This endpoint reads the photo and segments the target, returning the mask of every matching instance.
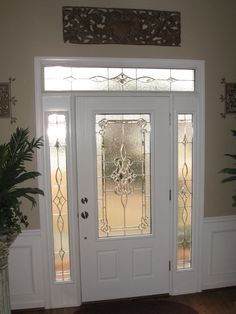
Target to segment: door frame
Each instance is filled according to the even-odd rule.
[[[201,291],[202,287],[202,273],[201,264],[202,258],[201,254],[202,250],[202,222],[204,214],[204,189],[205,127],[204,123],[205,119],[205,66],[204,61],[198,60],[149,59],[107,58],[63,58],[35,57],[35,100],[36,122],[36,137],[41,136],[45,128],[44,121],[43,97],[54,97],[57,99],[66,99],[66,109],[69,113],[70,127],[70,143],[73,154],[75,154],[75,145],[76,141],[75,136],[71,130],[75,128],[73,96],[77,95],[84,96],[94,94],[94,92],[47,92],[43,92],[43,87],[42,70],[45,65],[88,66],[100,67],[104,66],[109,67],[117,67],[184,68],[194,69],[196,74],[196,79],[195,92],[191,93],[178,92],[164,93],[166,92],[145,93],[145,95],[168,95],[171,100],[171,104],[172,108],[170,113],[171,131],[171,156],[175,155],[176,149],[174,142],[176,135],[176,126],[174,122],[177,114],[182,111],[182,99],[190,99],[190,103],[196,103],[193,109],[195,113],[196,139],[196,147],[202,148],[195,151],[196,176],[195,195],[195,206],[198,210],[194,211],[193,237],[194,269],[181,271],[176,271],[176,247],[175,249],[177,227],[176,222],[177,215],[174,209],[176,205],[174,198],[170,202],[170,260],[171,264],[170,285],[170,294],[178,294]],[[71,175],[71,186],[74,186],[71,196],[71,200],[73,209],[70,217],[71,229],[70,235],[71,253],[71,263],[72,279],[70,282],[62,283],[55,282],[53,278],[53,261],[48,252],[52,252],[51,232],[49,214],[47,210],[49,200],[47,196],[39,199],[40,222],[41,238],[43,257],[44,281],[44,292],[45,308],[52,308],[70,306],[77,306],[81,304],[81,300],[80,265],[78,268],[79,252],[79,241],[77,241],[79,234],[77,219],[78,210],[77,199],[73,195],[76,191],[77,180],[75,175]],[[38,171],[43,174],[38,181],[40,187],[44,189],[48,189],[48,185],[47,180],[45,180],[47,168],[45,164],[46,156],[45,150],[40,150],[37,154]],[[172,156],[170,168],[172,174],[170,180],[170,189],[176,194],[176,188],[175,179],[173,174],[177,167]],[[109,92],[109,95],[120,95],[122,98],[122,92]],[[133,93],[126,92],[125,95],[133,95],[137,96],[142,93],[137,92]],[[77,166],[75,160],[70,159],[71,167]],[[98,92],[99,95],[107,96],[107,92]],[[65,300],[62,295],[70,295],[69,299]]]

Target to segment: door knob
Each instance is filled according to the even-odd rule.
[[[89,215],[87,211],[83,211],[81,214],[81,216],[83,219],[87,219]]]

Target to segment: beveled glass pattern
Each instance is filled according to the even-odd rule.
[[[177,264],[177,269],[187,269],[192,267],[192,215],[193,177],[193,120],[192,114],[179,114],[178,117],[178,241]]]
[[[96,134],[97,156],[97,184],[98,206],[98,238],[108,237],[138,235],[147,234],[151,234],[151,213],[150,162],[150,114],[99,115],[96,115]]]
[[[47,130],[49,145],[51,179],[51,201],[52,211],[53,233],[55,278],[55,281],[67,281],[71,279],[70,270],[70,259],[68,215],[67,177],[66,164],[67,163],[66,156],[66,116],[63,114],[57,114],[53,113],[48,116],[48,128]]]
[[[195,89],[195,71],[192,69],[173,69],[169,68],[165,69],[137,68],[107,68],[85,67],[74,67],[52,66],[44,67],[44,90],[47,91],[186,91],[193,92]]]

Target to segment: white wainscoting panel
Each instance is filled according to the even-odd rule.
[[[9,263],[9,278],[10,284],[11,306],[12,309],[32,308],[44,307],[44,300],[43,277],[42,257],[40,231],[38,230],[26,230],[21,233],[10,248]]]
[[[10,249],[9,264],[9,268],[11,303],[12,309],[22,309],[44,307],[45,305],[43,266],[42,261],[42,254],[40,230],[28,230],[20,234]],[[203,223],[202,281],[202,289],[208,289],[232,286],[236,285],[236,215],[232,216],[220,217],[204,218]]]
[[[208,289],[232,286],[236,285],[236,215],[232,215],[234,216],[205,218],[203,225],[203,251],[202,258],[203,256],[202,266],[203,264],[202,272],[203,276],[202,283],[202,289]]]

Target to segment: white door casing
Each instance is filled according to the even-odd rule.
[[[171,264],[171,270],[169,274],[169,281],[168,290],[170,294],[177,294],[201,291],[202,285],[201,250],[202,242],[201,229],[204,210],[204,109],[205,104],[204,77],[204,61],[194,60],[132,59],[92,58],[65,58],[35,57],[35,84],[36,136],[46,135],[45,120],[45,115],[48,111],[61,112],[67,112],[69,116],[69,131],[70,151],[68,155],[68,177],[70,181],[71,210],[70,215],[71,270],[72,278],[70,282],[54,282],[54,268],[51,221],[49,182],[47,146],[37,152],[38,171],[43,174],[39,179],[39,185],[46,193],[45,197],[39,198],[40,224],[43,256],[44,282],[44,299],[46,308],[54,308],[80,305],[82,300],[81,295],[82,269],[80,265],[80,248],[78,243],[80,228],[78,228],[77,211],[80,216],[81,205],[76,203],[76,195],[78,190],[80,191],[79,177],[77,187],[76,168],[76,156],[75,149],[77,140],[75,132],[75,120],[76,100],[77,96],[88,97],[108,96],[107,92],[45,92],[43,88],[43,66],[63,65],[68,66],[120,67],[181,68],[195,69],[195,91],[190,93],[181,92],[173,93],[130,93],[126,92],[125,95],[135,96],[139,97],[145,95],[157,97],[162,96],[170,99],[171,123],[170,134],[170,158],[169,168],[171,180],[170,185],[172,192],[172,198],[170,202],[169,225],[169,232],[168,236],[170,245],[169,252]],[[185,112],[193,113],[195,133],[194,148],[195,174],[194,179],[194,202],[192,228],[193,244],[192,252],[193,256],[193,267],[188,270],[176,270],[176,246],[177,242],[176,223],[177,216],[176,181],[175,177],[176,171],[175,161],[176,155],[176,114]],[[89,186],[89,191],[97,192],[95,186]],[[108,93],[114,95],[124,96],[124,93]],[[106,241],[115,242],[114,238]],[[85,194],[83,190],[80,196]]]
[[[170,137],[169,128],[169,97],[111,97],[78,97],[76,103],[76,120],[78,170],[80,242],[81,268],[82,294],[82,302],[110,299],[169,293],[169,185],[169,141]],[[95,124],[95,113],[112,114],[138,114],[142,113],[151,115],[151,172],[152,234],[122,237],[98,238],[96,176]],[[88,212],[88,219],[81,218],[83,212]],[[87,203],[80,202],[85,198],[89,199]]]

